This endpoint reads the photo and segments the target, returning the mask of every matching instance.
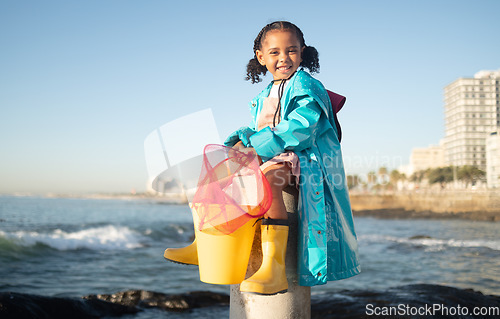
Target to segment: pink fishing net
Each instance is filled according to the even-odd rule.
[[[271,205],[272,197],[270,185],[260,169],[257,155],[253,153],[244,153],[222,145],[210,144],[205,147],[202,168],[197,189],[191,204],[195,225],[199,230],[204,232],[223,235],[232,233],[251,219],[259,217],[265,214]]]

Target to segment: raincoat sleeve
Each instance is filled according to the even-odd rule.
[[[250,143],[248,138],[255,133],[255,132],[256,131],[249,127],[245,126],[242,127],[231,134],[229,136],[224,142],[224,145],[232,147],[233,146],[241,140],[245,147],[249,147]]]
[[[254,148],[263,161],[267,161],[277,155],[286,151],[291,151],[298,152],[311,146],[315,139],[315,135],[318,121],[320,117],[322,108],[310,95],[302,95],[294,98],[291,102],[296,104],[292,112],[274,128],[267,127],[257,132],[249,137],[250,146]]]

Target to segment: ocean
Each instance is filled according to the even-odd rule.
[[[180,247],[190,243],[194,233],[190,211],[187,205],[162,203],[156,200],[140,199],[100,199],[0,196],[0,291],[5,291],[64,297],[79,297],[92,294],[110,294],[125,290],[138,289],[169,293],[180,293],[201,290],[229,293],[229,286],[213,285],[200,282],[197,268],[166,262],[162,257],[166,247]],[[500,295],[500,222],[477,222],[464,220],[382,219],[367,217],[355,217],[355,225],[358,236],[362,273],[356,277],[312,288],[312,295],[353,289],[372,290],[417,283],[438,284],[477,290],[485,294]],[[228,307],[216,307],[185,313],[168,313],[169,318],[212,318],[228,317]],[[156,318],[160,315],[157,310],[146,310],[129,318]]]

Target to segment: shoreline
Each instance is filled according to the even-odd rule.
[[[0,292],[0,315],[4,318],[67,318],[71,317],[88,318],[129,315],[128,317],[151,310],[156,311],[173,312],[189,313],[196,309],[203,308],[219,309],[221,315],[225,314],[229,309],[230,298],[228,294],[208,291],[197,291],[175,294],[166,294],[158,292],[142,290],[128,290],[112,294],[91,295],[80,297],[64,297],[44,296],[26,293],[6,292]],[[369,318],[368,311],[370,307],[381,309],[403,305],[413,308],[432,308],[436,305],[440,305],[447,309],[459,307],[468,311],[468,318],[478,308],[486,309],[492,315],[498,316],[500,309],[500,295],[486,295],[478,291],[435,284],[410,284],[387,288],[383,290],[341,290],[334,294],[323,293],[311,296],[311,318],[342,318],[346,319]],[[435,312],[438,316],[443,313]]]
[[[403,208],[388,208],[384,209],[375,209],[353,210],[353,217],[371,217],[379,219],[421,219],[436,220],[440,219],[451,220],[462,220],[488,222],[500,222],[500,214],[493,212],[463,212],[455,213],[447,212],[441,213],[429,211],[423,211],[407,210]]]
[[[500,222],[500,191],[479,192],[463,191],[449,191],[447,192],[408,192],[376,194],[370,194],[351,192],[350,198],[353,215],[357,217],[371,217],[383,219],[456,219],[474,221]],[[53,193],[41,194],[21,194],[0,194],[0,198],[9,196],[14,197],[83,199],[137,201],[148,201],[156,204],[171,205],[188,205],[187,199],[181,194],[167,194],[160,196],[146,193],[130,194],[99,193],[91,194],[57,194]]]
[[[493,190],[477,191],[465,191],[461,190],[449,191],[441,191],[435,192],[429,191],[404,192],[384,193],[380,194],[364,193],[350,193],[351,207],[355,216],[367,216],[379,218],[408,219],[459,219],[475,221],[486,221],[495,222],[500,221],[500,191]]]
[[[62,199],[85,199],[108,200],[125,200],[123,201],[139,200],[155,202],[159,204],[186,204],[188,203],[183,194],[166,194],[162,196],[153,195],[145,193],[133,194],[123,193],[99,193],[77,194],[45,193],[46,194],[18,193],[9,194],[5,193],[0,195],[0,197],[32,198]]]

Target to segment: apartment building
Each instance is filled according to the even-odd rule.
[[[462,166],[467,165],[473,165],[483,170],[487,169],[486,146],[486,137],[497,131],[500,126],[500,70],[495,71],[481,71],[475,74],[473,78],[459,78],[444,88],[445,125],[444,152],[446,165]]]
[[[442,145],[432,145],[426,148],[413,148],[410,157],[410,168],[409,170],[410,174],[421,170],[425,170],[429,168],[433,168],[442,167],[446,166],[444,158],[444,149]]]
[[[487,167],[486,172],[487,182],[488,188],[500,188],[500,131],[497,131],[490,134],[486,139]]]

